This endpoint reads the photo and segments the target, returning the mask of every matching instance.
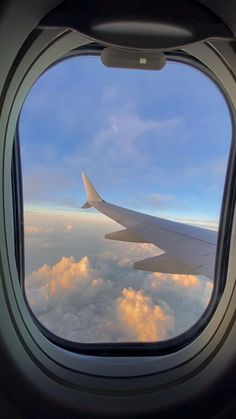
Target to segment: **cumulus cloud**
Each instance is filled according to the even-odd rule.
[[[89,260],[86,256],[79,261],[75,261],[73,257],[62,257],[55,265],[51,266],[46,264],[26,277],[26,288],[27,296],[32,306],[37,312],[44,311],[46,306],[50,307],[59,302],[66,299],[68,295],[72,296],[76,293],[79,300],[83,299],[83,304],[86,299],[90,299],[96,295],[100,290],[111,286],[110,281],[107,281],[97,276],[97,272],[90,268],[89,264]]]
[[[58,262],[51,266],[46,264],[26,277],[26,295],[32,309],[43,325],[56,334],[68,339],[83,342],[94,342],[109,341],[114,338],[115,342],[120,336],[122,331],[117,329],[119,325],[116,324],[116,314],[112,289],[113,286],[110,280],[101,278],[97,269],[94,269],[90,266],[89,259],[85,257],[78,261],[71,257],[63,257]]]
[[[44,325],[58,335],[71,340],[83,342],[119,342],[145,340],[142,336],[151,341],[171,338],[185,331],[199,319],[208,304],[212,290],[212,282],[200,276],[144,272],[132,269],[134,262],[163,253],[156,246],[146,243],[131,243],[117,242],[103,238],[105,233],[117,230],[116,223],[95,217],[86,213],[81,215],[73,213],[69,216],[62,213],[45,214],[43,219],[36,214],[26,214],[26,225],[40,228],[39,234],[27,234],[26,239],[26,293],[31,306],[36,315]],[[65,234],[68,225],[74,228]],[[43,231],[54,229],[49,235]],[[133,313],[133,317],[127,315],[129,309]],[[64,257],[65,253],[73,257]],[[146,325],[145,331],[140,325]]]
[[[175,326],[173,336],[184,332],[189,328],[200,318],[208,304],[210,299],[213,287],[213,282],[202,276],[156,273],[152,273],[146,282],[144,288],[150,291],[154,301],[162,300],[168,303],[169,306],[173,313],[173,316],[175,320]]]
[[[152,298],[149,296],[145,295],[143,290],[136,291],[131,288],[124,288],[122,292],[122,297],[119,298],[117,302],[118,311],[127,333],[127,340],[131,340],[143,342],[165,340],[168,336],[168,329],[173,329],[173,317],[165,312],[159,305],[154,304]],[[131,335],[133,339],[129,339]]]
[[[151,296],[146,295],[142,289],[136,291],[132,287],[126,288],[115,288],[113,283],[100,277],[97,269],[91,268],[88,257],[84,257],[80,261],[76,261],[71,257],[64,257],[53,266],[44,265],[26,277],[26,292],[31,308],[43,324],[53,332],[67,338],[88,342],[99,341],[157,341],[167,338],[169,332],[173,327],[173,320],[170,310],[167,305],[161,306],[153,302]]]
[[[102,252],[91,259],[85,256],[78,260],[72,257],[63,257],[52,265],[45,264],[28,275],[25,282],[27,298],[32,309],[43,325],[56,334],[70,340],[82,342],[106,342],[157,341],[170,338],[184,331],[195,323],[203,312],[210,298],[212,287],[212,283],[204,278],[185,275],[176,275],[153,273],[146,273],[139,271],[134,271],[128,263],[129,252],[121,251],[121,244],[115,244],[117,253]],[[154,251],[151,245],[137,244],[135,253],[135,245],[130,245],[136,258]],[[119,264],[120,258],[124,257],[126,252],[127,263]]]

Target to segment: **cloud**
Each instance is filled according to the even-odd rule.
[[[217,158],[212,158],[202,162],[198,165],[193,165],[189,167],[181,169],[181,174],[184,176],[196,179],[200,178],[204,178],[204,180],[207,172],[207,177],[213,178],[216,181],[220,180],[223,181],[225,176],[227,165],[227,160],[225,156],[220,156]]]
[[[172,220],[178,222],[195,226],[212,230],[217,231],[218,231],[219,227],[219,221],[215,219],[202,219],[180,218],[172,218]]]
[[[147,258],[159,255],[159,254],[164,253],[160,250],[154,245],[150,243],[119,243],[118,241],[119,251],[123,253],[121,255],[117,251],[116,256],[117,264],[121,267],[132,267],[135,262],[140,258],[144,259]]]
[[[118,311],[127,333],[129,341],[132,335],[132,340],[141,342],[158,341],[166,339],[168,335],[168,329],[172,329],[174,321],[172,316],[164,312],[164,311],[159,305],[155,305],[151,297],[145,295],[143,290],[136,291],[131,288],[124,288],[122,292],[122,297],[118,298],[117,305]]]
[[[25,233],[28,234],[36,234],[40,232],[42,230],[38,227],[34,226],[25,226],[24,229]]]
[[[185,287],[195,287],[199,285],[199,280],[198,276],[193,275],[177,274],[176,274],[155,273],[152,275],[159,280],[168,281],[172,281],[177,285]],[[151,286],[153,288],[155,288],[155,282],[153,282]]]
[[[41,145],[33,151],[38,159],[33,159],[29,146],[24,146],[23,161],[23,173],[24,199],[27,204],[33,203],[62,206],[73,208],[81,208],[84,193],[79,172],[86,170],[90,176],[96,178],[98,182],[102,181],[105,188],[126,182],[128,176],[132,183],[135,175],[140,174],[140,169],[145,169],[142,173],[146,173],[147,166],[153,166],[150,160],[162,141],[155,141],[156,138],[165,138],[165,142],[183,122],[180,118],[174,117],[161,120],[142,117],[134,111],[127,113],[122,109],[114,113],[108,112],[103,116],[102,121],[83,143],[82,147],[72,143],[72,149],[69,145],[66,149],[60,149],[61,145],[57,146],[51,139],[50,147],[41,139],[37,142]],[[75,191],[79,192],[81,199],[75,195]]]
[[[98,270],[91,268],[88,257],[84,257],[78,262],[70,257],[64,257],[53,266],[44,265],[26,277],[26,294],[31,307],[34,312],[43,324],[55,333],[71,339],[77,336],[77,340],[90,342],[97,341],[153,341],[165,339],[168,335],[168,331],[173,327],[173,319],[170,312],[165,312],[167,305],[163,308],[153,302],[151,297],[145,294],[142,289],[136,291],[132,287],[116,289],[110,280],[106,280],[100,277]]]
[[[131,151],[134,143],[138,141],[142,135],[151,132],[149,131],[164,132],[170,130],[176,129],[181,122],[181,118],[173,118],[160,121],[153,119],[140,117],[137,113],[126,113],[120,112],[115,114],[108,114],[106,121],[107,121],[106,128],[100,131],[93,139],[93,146],[96,148],[110,147],[115,145],[117,149],[119,145],[123,145],[121,151],[125,154],[129,151]]]
[[[43,302],[47,302],[48,306],[53,306],[57,302],[62,301],[65,297],[74,293],[77,293],[77,298],[85,300],[95,296],[99,291],[100,289],[110,285],[110,282],[102,279],[96,276],[96,272],[91,269],[89,265],[89,259],[86,257],[82,258],[79,262],[75,261],[73,257],[62,257],[55,265],[51,266],[46,264],[26,277],[26,287],[27,297],[31,303],[32,307],[39,311],[44,311],[45,307]]]
[[[27,276],[25,282],[27,298],[32,309],[43,325],[56,334],[70,340],[82,342],[104,342],[155,341],[170,338],[186,330],[196,322],[203,312],[209,300],[212,289],[212,283],[200,277],[152,273],[147,273],[132,270],[133,257],[139,258],[145,254],[149,254],[154,251],[151,245],[143,244],[131,245],[129,253],[127,245],[122,251],[122,246],[115,243],[116,252],[107,252],[96,253],[96,257],[89,258],[85,256],[79,260],[72,257],[63,257],[53,265],[44,264]],[[119,264],[119,260],[127,256],[126,264]]]
[[[173,312],[173,316],[175,320],[175,328],[172,336],[175,336],[184,332],[194,324],[200,318],[208,304],[209,303],[213,287],[213,282],[202,276],[156,273],[152,273],[146,282],[144,287],[145,291],[148,290],[152,296],[154,302],[165,301]]]
[[[151,244],[145,243],[131,243],[117,242],[103,238],[105,233],[117,230],[116,224],[101,217],[95,217],[86,213],[78,214],[58,213],[41,215],[33,214],[26,214],[27,225],[39,227],[43,231],[54,229],[50,234],[41,233],[29,235],[26,239],[26,289],[29,300],[35,313],[43,324],[55,333],[68,339],[84,342],[116,342],[133,341],[141,336],[133,323],[133,327],[124,324],[118,304],[119,299],[125,299],[123,290],[132,288],[135,293],[142,292],[145,297],[150,298],[154,306],[160,307],[164,314],[170,316],[173,320],[173,328],[169,327],[169,323],[164,321],[165,338],[173,337],[185,331],[199,319],[208,304],[212,290],[212,282],[201,276],[155,273],[139,271],[133,269],[134,262],[163,253],[158,248]],[[65,234],[66,225],[74,225],[69,234]],[[132,303],[126,297],[127,305]],[[45,261],[49,262],[45,268]],[[81,274],[84,266],[84,275]],[[64,256],[66,254],[74,257]]]
[[[24,227],[24,231],[26,234],[33,235],[37,235],[41,233],[51,233],[55,230],[52,228],[45,228],[37,226],[33,226],[25,225]]]
[[[182,122],[179,118],[171,118],[163,120],[159,120],[148,118],[144,118],[135,113],[126,113],[120,112],[116,114],[108,114],[105,119],[106,123],[105,127],[92,139],[89,150],[91,156],[91,148],[93,152],[92,160],[96,156],[105,156],[106,160],[104,166],[104,159],[101,157],[101,165],[100,172],[104,179],[103,183],[106,184],[122,183],[127,182],[127,177],[133,179],[135,176],[140,174],[140,170],[143,170],[143,176],[145,176],[147,167],[154,165],[151,161],[153,155],[159,147],[161,143],[160,138],[164,137],[166,141]],[[92,166],[89,170],[93,175],[94,170]],[[158,137],[159,141],[155,141]]]

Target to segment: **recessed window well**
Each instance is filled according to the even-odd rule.
[[[108,68],[102,65],[99,56],[77,56],[60,62],[49,69],[39,78],[30,91],[22,108],[19,124],[19,130],[22,164],[25,248],[25,295],[33,314],[47,330],[60,338],[83,344],[157,343],[169,340],[185,332],[195,324],[203,314],[209,303],[214,285],[214,268],[221,207],[232,132],[230,113],[225,98],[215,82],[200,70],[190,65],[167,59],[165,67],[160,71]]]

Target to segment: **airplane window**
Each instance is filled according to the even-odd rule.
[[[232,131],[230,115],[225,98],[215,83],[201,71],[187,64],[171,61],[160,71],[105,68],[97,56],[79,56],[62,61],[43,74],[31,89],[22,108],[19,126],[23,183],[25,250],[25,294],[32,311],[43,326],[57,336],[74,342],[87,343],[157,342],[168,340],[188,330],[203,314],[209,302],[213,288],[215,257],[221,205]]]

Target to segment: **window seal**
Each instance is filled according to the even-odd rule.
[[[24,229],[24,219],[23,196],[22,174],[21,157],[20,143],[19,128],[19,118],[16,127],[12,153],[11,177],[12,181],[12,193],[13,211],[14,233],[15,256],[18,275],[21,287],[24,288],[25,268],[25,252]]]

